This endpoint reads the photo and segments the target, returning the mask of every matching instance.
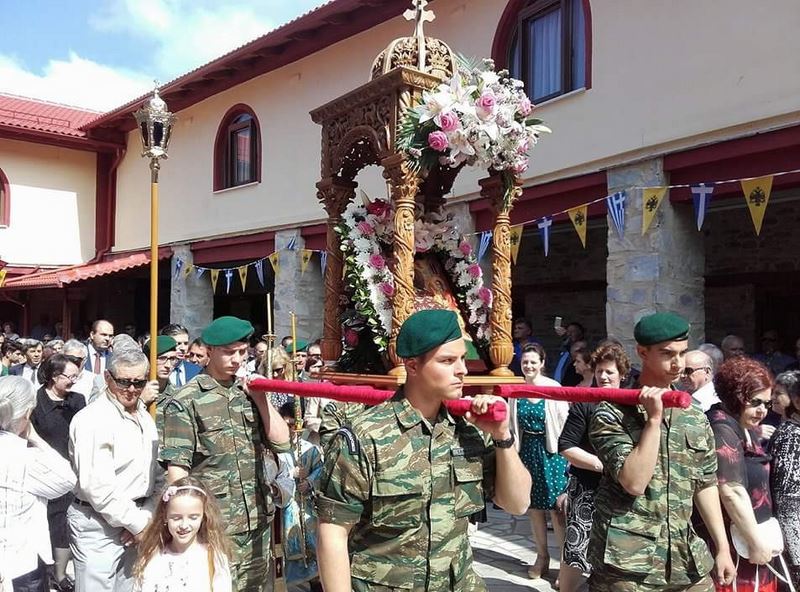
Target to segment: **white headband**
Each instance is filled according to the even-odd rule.
[[[206,496],[206,492],[202,489],[198,487],[192,485],[176,486],[173,485],[168,487],[165,491],[162,496],[162,501],[166,503],[170,501],[170,499],[180,491],[188,490],[192,490],[197,491]]]

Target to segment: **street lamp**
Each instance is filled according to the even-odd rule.
[[[150,271],[150,345],[149,351],[150,380],[155,380],[157,376],[156,362],[157,358],[157,349],[155,339],[158,332],[158,246],[158,175],[160,167],[160,160],[168,157],[167,150],[176,117],[167,110],[167,105],[159,95],[157,84],[153,95],[142,107],[133,114],[140,132],[143,147],[142,156],[150,159],[151,179],[151,227],[150,250],[151,254]],[[155,403],[150,406],[150,413],[155,415]]]

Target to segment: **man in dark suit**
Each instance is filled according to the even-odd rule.
[[[187,360],[186,356],[189,346],[189,333],[185,326],[178,324],[169,324],[161,329],[160,334],[172,337],[177,342],[176,351],[180,360],[169,377],[170,383],[177,387],[181,387],[202,371],[202,367]]]
[[[43,346],[40,341],[33,339],[27,339],[25,340],[20,340],[26,360],[24,363],[13,366],[9,368],[9,374],[22,377],[27,379],[33,383],[36,390],[41,386],[37,378],[38,369],[42,359]]]
[[[106,368],[106,363],[110,353],[110,347],[114,334],[114,327],[109,321],[100,319],[94,322],[91,329],[89,341],[87,342],[88,350],[88,356],[85,363],[85,369],[98,375],[102,375]]]

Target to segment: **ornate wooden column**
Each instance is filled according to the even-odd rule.
[[[327,263],[324,280],[325,288],[325,303],[323,336],[321,344],[322,356],[326,364],[335,362],[339,359],[342,349],[342,336],[340,319],[342,312],[343,274],[343,259],[338,235],[335,230],[347,205],[354,198],[356,183],[336,177],[328,177],[317,183],[318,197],[328,215],[327,228]]]
[[[414,311],[414,247],[415,199],[419,188],[420,180],[416,172],[412,171],[404,155],[395,154],[384,159],[381,163],[384,169],[383,176],[390,182],[394,209],[394,242],[393,249],[394,261],[393,272],[395,288],[393,303],[392,324],[388,351],[394,367],[389,373],[396,376],[405,376],[405,369],[396,353],[396,338],[403,323]]]
[[[493,304],[490,319],[491,326],[490,357],[494,368],[489,372],[493,376],[513,376],[513,372],[508,367],[513,358],[511,291],[511,256],[510,233],[510,213],[514,202],[521,192],[521,183],[517,178],[511,199],[506,199],[502,178],[498,173],[491,176],[480,181],[482,197],[488,199],[495,216],[492,246],[492,282]]]

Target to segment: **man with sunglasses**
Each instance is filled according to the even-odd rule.
[[[75,570],[75,592],[130,592],[133,588],[131,569],[136,556],[135,547],[151,518],[156,496],[163,484],[163,472],[157,464],[158,435],[155,423],[140,398],[148,380],[148,359],[140,350],[122,349],[111,353],[104,375],[107,384],[95,401],[76,414],[71,423],[69,451],[78,481],[75,500],[67,512]]]
[[[707,354],[699,350],[692,350],[685,355],[685,366],[679,381],[680,388],[692,395],[693,402],[704,412],[708,411],[712,406],[720,401],[715,391],[713,381],[714,376],[713,367],[713,362]]]

